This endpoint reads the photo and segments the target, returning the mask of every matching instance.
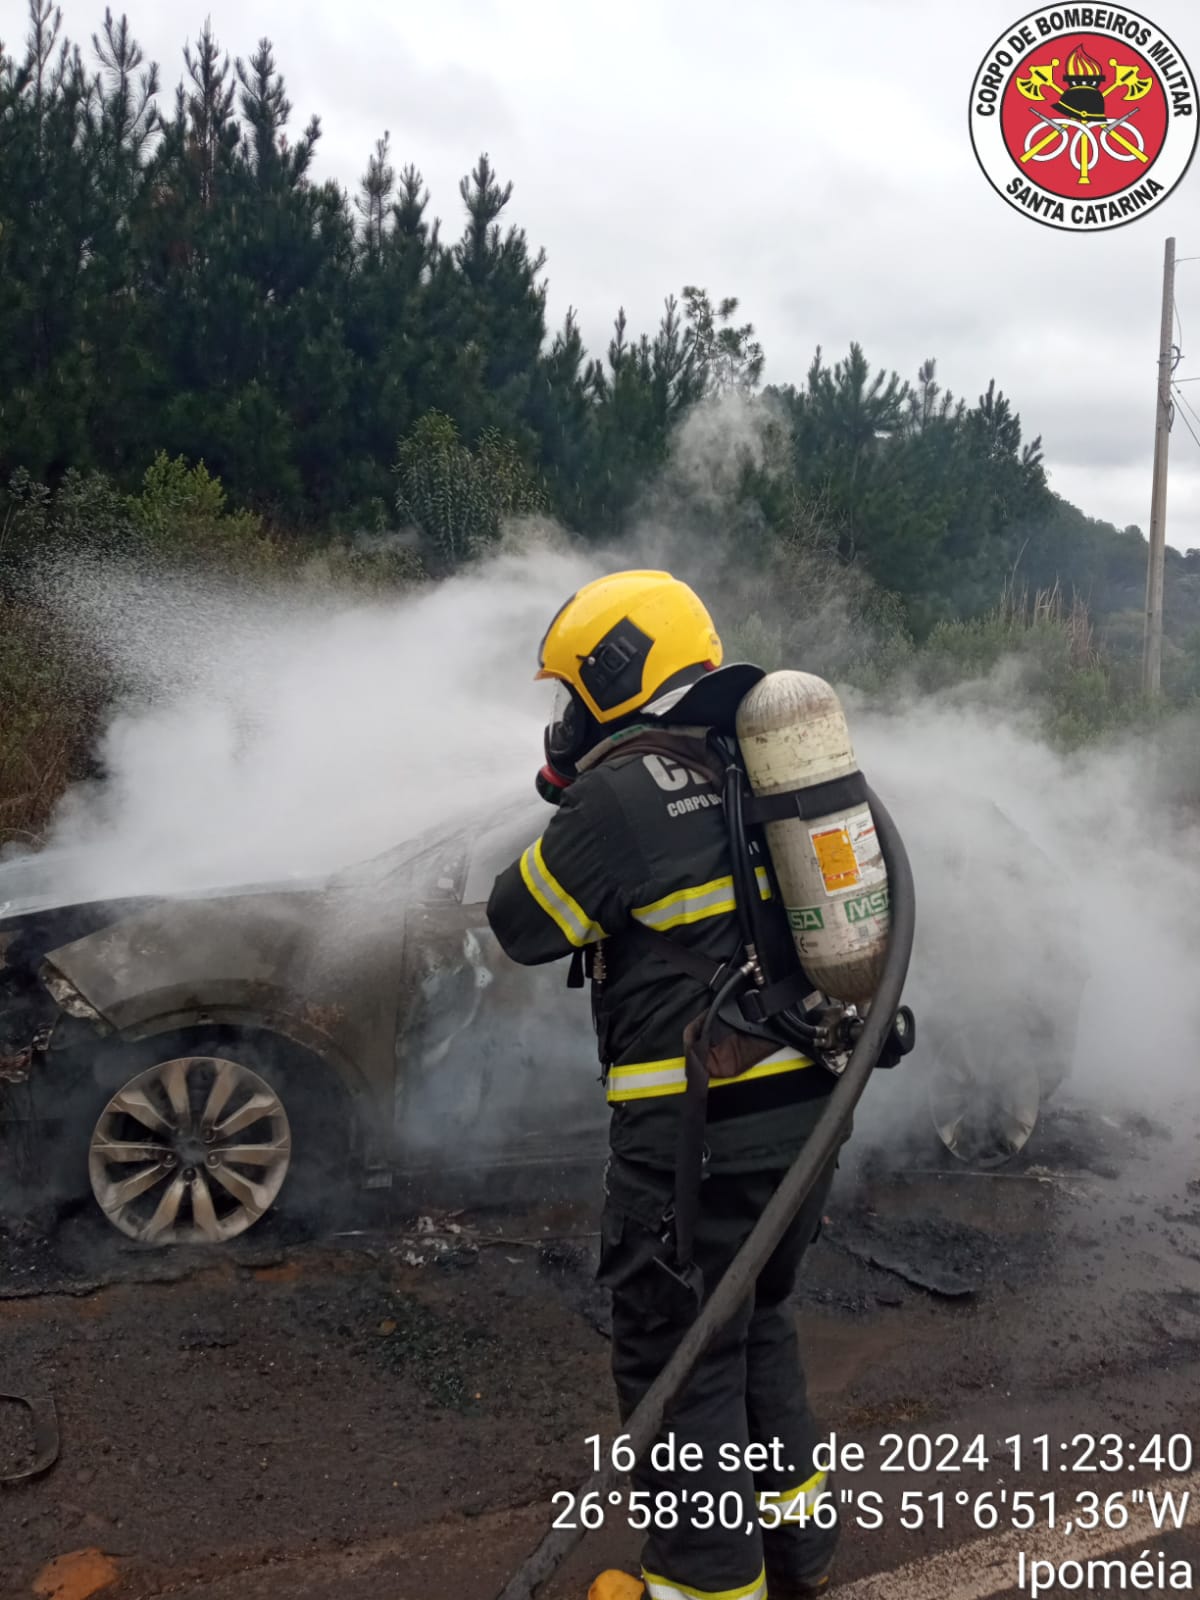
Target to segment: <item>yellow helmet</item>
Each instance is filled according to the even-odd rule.
[[[664,571],[637,570],[614,573],[585,585],[563,605],[550,624],[540,646],[538,679],[556,679],[574,691],[597,722],[605,725],[647,706],[659,693],[691,681],[722,663],[723,648],[708,611],[690,587]]]

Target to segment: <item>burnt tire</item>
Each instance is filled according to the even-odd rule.
[[[985,1171],[1006,1164],[1024,1148],[1036,1127],[1043,1096],[1038,1068],[1027,1055],[1014,1048],[1011,1035],[1003,1025],[983,1026],[977,1022],[950,1029],[926,1030],[926,1089],[930,1119],[944,1150],[954,1162]]]
[[[353,1117],[349,1099],[330,1068],[317,1057],[269,1033],[209,1028],[129,1043],[104,1042],[74,1074],[56,1146],[55,1189],[70,1209],[92,1209],[129,1238],[152,1244],[224,1244],[266,1223],[294,1238],[326,1233],[347,1217],[352,1196]]]

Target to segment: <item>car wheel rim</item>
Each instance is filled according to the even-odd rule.
[[[986,1168],[1002,1165],[1022,1150],[1036,1127],[1042,1096],[1037,1067],[1030,1061],[1012,1061],[1010,1052],[967,1028],[938,1051],[929,1086],[929,1107],[935,1130],[947,1150],[964,1164]]]
[[[131,1079],[110,1100],[97,1121],[89,1142],[89,1175],[96,1200],[110,1222],[129,1237],[157,1244],[223,1242],[249,1229],[273,1204],[287,1175],[291,1154],[290,1125],[281,1099],[262,1077],[239,1063],[223,1058],[188,1056],[159,1063]]]

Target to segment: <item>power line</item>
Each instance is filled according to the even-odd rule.
[[[1183,422],[1185,427],[1197,445],[1200,449],[1200,436],[1192,426],[1186,415],[1178,411],[1174,414],[1178,416]],[[1181,395],[1179,399],[1184,400]],[[1194,411],[1192,415],[1196,415]],[[1188,407],[1189,411],[1192,408]]]
[[[1190,403],[1187,399],[1187,395],[1176,395],[1176,399],[1185,411],[1190,411],[1199,425],[1200,423],[1200,415]],[[1189,427],[1193,425],[1184,417],[1184,426]]]
[[[1178,345],[1181,352],[1184,341],[1181,318],[1179,313],[1177,301],[1173,295],[1173,306],[1176,324],[1178,329]],[[1180,359],[1183,358],[1181,353]]]
[[[1179,395],[1177,397],[1182,405],[1189,411],[1195,420],[1200,424],[1200,413],[1197,413],[1186,397]]]
[[[1200,447],[1200,436],[1192,426],[1185,415],[1182,419],[1186,428],[1198,447]]]

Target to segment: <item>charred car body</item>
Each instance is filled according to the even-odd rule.
[[[35,857],[0,866],[0,1120],[21,1192],[93,1198],[112,1224],[132,1237],[153,1242],[220,1242],[246,1230],[278,1202],[327,1222],[349,1172],[370,1187],[410,1180],[422,1191],[497,1197],[590,1172],[604,1151],[606,1106],[586,1009],[564,994],[561,968],[519,969],[502,957],[484,917],[493,877],[535,837],[545,818],[539,803],[520,800],[321,880],[177,896],[61,903]],[[1030,1005],[1021,967],[1045,969],[1045,954],[1025,942],[1021,960],[994,914],[982,916],[969,860],[942,831],[932,840],[905,818],[923,906],[913,989],[924,1027],[912,1067],[924,1073],[936,1130],[956,1157],[984,1164],[1008,1158],[1028,1139],[1039,1105],[1071,1064],[1082,975],[1055,956],[1055,1004]],[[1022,840],[994,807],[966,823]],[[1029,851],[1005,854],[1015,872]]]

